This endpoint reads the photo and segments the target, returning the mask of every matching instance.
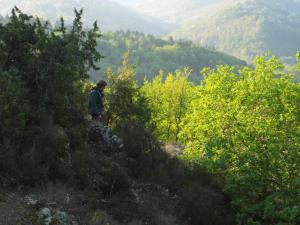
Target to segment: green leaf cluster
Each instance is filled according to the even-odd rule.
[[[257,57],[254,68],[245,67],[237,75],[234,68],[229,66],[219,66],[216,70],[208,69],[202,70],[206,78],[197,90],[196,97],[192,101],[182,125],[183,129],[181,133],[186,146],[184,158],[192,164],[196,163],[205,165],[212,171],[221,175],[225,180],[225,190],[233,197],[233,205],[240,209],[239,218],[240,224],[299,224],[300,220],[299,196],[300,158],[300,84],[293,82],[293,78],[282,73],[283,65],[275,56],[268,59],[264,57]]]
[[[163,71],[151,81],[146,80],[143,86],[142,90],[145,94],[149,101],[150,106],[152,110],[152,122],[157,125],[156,132],[159,138],[164,141],[169,142],[179,142],[179,135],[182,129],[181,124],[183,119],[186,115],[187,109],[192,97],[194,90],[194,86],[189,80],[192,71],[188,68],[180,70],[176,70],[175,74],[170,73],[165,76]]]
[[[292,75],[286,71],[282,63],[277,57],[256,57],[254,67],[245,67],[237,72],[236,68],[228,65],[202,69],[204,80],[198,85],[189,82],[190,69],[179,70],[174,74],[165,75],[163,71],[151,81],[145,81],[141,91],[147,96],[152,113],[151,120],[156,126],[155,132],[159,138],[165,142],[177,142],[185,145],[185,150],[182,158],[190,167],[204,166],[224,180],[225,191],[231,196],[233,206],[237,211],[239,224],[278,224],[297,225],[300,220],[299,196],[300,158],[300,86]]]
[[[53,171],[59,167],[63,168],[67,154],[66,145],[69,141],[64,129],[68,128],[83,121],[86,110],[86,99],[89,85],[88,78],[88,72],[92,69],[97,69],[96,63],[102,57],[96,49],[98,36],[100,36],[96,22],[92,29],[87,31],[83,30],[81,19],[83,11],[75,11],[75,19],[70,29],[66,29],[63,18],[58,29],[52,29],[49,23],[22,13],[18,8],[14,8],[11,15],[4,24],[0,24],[0,136],[0,155],[5,159],[0,161],[0,170],[12,173],[19,170],[25,173],[33,165],[40,166],[40,162],[46,168]],[[54,138],[63,138],[62,144],[58,147],[59,143],[51,142],[51,133]],[[52,157],[53,161],[49,159],[45,164],[44,155]],[[38,176],[28,176],[28,179],[38,179]],[[46,171],[37,171],[33,168],[34,172],[42,174]],[[32,160],[27,157],[29,149]],[[48,155],[51,144],[53,144],[50,155]],[[48,145],[42,142],[49,141]],[[12,164],[16,165],[7,165],[8,162]]]
[[[156,139],[153,133],[153,127],[151,119],[151,114],[152,110],[136,79],[136,68],[129,61],[129,51],[123,57],[123,62],[119,69],[115,72],[112,70],[107,70],[106,75],[109,85],[108,90],[106,90],[106,105],[107,117],[109,125],[119,136],[123,138],[125,147],[129,155],[135,157],[143,157],[147,154],[158,149]]]
[[[15,8],[12,12],[9,22],[5,25],[0,26],[0,56],[1,68],[4,72],[9,71],[14,71],[13,76],[23,82],[23,88],[27,90],[30,108],[34,110],[30,119],[38,118],[51,115],[59,114],[69,107],[78,106],[76,99],[80,82],[86,80],[88,76],[87,72],[91,69],[97,69],[95,62],[99,60],[101,56],[95,49],[97,44],[96,40],[99,36],[96,23],[93,29],[87,32],[83,32],[81,19],[82,11],[75,11],[76,17],[70,31],[66,30],[63,20],[61,20],[61,25],[57,30],[53,31],[47,22],[43,23],[38,19],[24,14]]]
[[[299,51],[296,55],[297,61],[298,59],[298,65],[297,67],[300,71],[300,53]]]
[[[31,112],[27,98],[28,94],[27,89],[23,88],[23,84],[21,80],[17,77],[15,75],[13,71],[0,71],[0,102],[1,106],[0,111],[0,142],[5,146],[12,146],[16,141],[26,130],[26,123]]]
[[[109,85],[107,92],[106,101],[108,118],[111,123],[113,127],[115,127],[123,123],[135,120],[140,122],[144,124],[149,120],[150,116],[150,110],[144,97],[140,91],[140,88],[137,82],[136,77],[136,67],[129,62],[129,51],[123,55],[123,61],[121,66],[116,73],[111,69],[107,69],[106,75]]]

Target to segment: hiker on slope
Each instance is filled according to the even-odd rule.
[[[96,87],[91,90],[89,100],[89,109],[90,115],[91,115],[93,120],[97,120],[103,122],[105,122],[104,102],[104,90],[107,85],[107,84],[104,80],[100,80],[97,84]]]
[[[98,121],[101,123],[96,123],[92,125],[91,130],[92,135],[96,130],[96,134],[100,134],[102,138],[106,143],[107,145],[111,147],[115,147],[120,149],[124,147],[124,145],[122,139],[117,136],[113,134],[111,128],[106,125],[106,116],[104,110],[104,90],[107,85],[106,81],[100,80],[97,84],[95,88],[92,89],[90,93],[89,104],[89,111],[91,116],[94,121]],[[97,137],[96,140],[98,139]]]

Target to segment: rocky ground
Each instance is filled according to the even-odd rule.
[[[134,225],[152,224],[171,225],[182,224],[178,211],[178,197],[167,189],[157,184],[136,179],[131,174],[130,168],[134,167],[137,162],[134,158],[130,157],[123,148],[122,141],[109,130],[101,125],[92,123],[88,132],[89,142],[88,146],[89,152],[76,153],[72,158],[72,164],[78,168],[76,176],[82,176],[86,177],[87,181],[77,185],[73,182],[61,184],[48,183],[35,187],[24,187],[21,185],[13,187],[3,183],[14,183],[12,178],[6,177],[1,177],[2,187],[0,190],[0,225],[119,225],[123,224]],[[91,166],[79,168],[81,164],[96,164]]]
[[[190,170],[185,168],[175,156],[182,154],[182,146],[170,145],[148,151],[138,150],[134,148],[126,148],[126,143],[111,132],[111,130],[103,125],[92,122],[88,127],[85,144],[82,148],[74,152],[70,151],[63,163],[64,173],[68,175],[64,182],[49,180],[44,180],[37,185],[29,186],[0,171],[0,225],[233,225],[233,218],[228,199],[217,186],[212,176],[203,170]],[[71,149],[68,143],[68,137],[62,128],[51,129],[51,132],[46,137],[58,147],[57,142]],[[31,174],[37,174],[38,168],[32,167]],[[50,153],[55,148],[51,146]],[[32,180],[27,176],[25,180]],[[40,178],[35,178],[38,182]]]
[[[0,199],[0,225],[83,225],[87,224],[92,225],[117,225],[126,224],[131,225],[154,224],[175,225],[180,223],[176,215],[177,197],[170,194],[167,190],[152,184],[133,184],[130,189],[130,193],[124,193],[119,195],[98,199],[98,203],[95,207],[87,201],[85,193],[60,185],[54,185],[48,184],[44,189],[32,190],[26,193],[15,191],[1,190]]]

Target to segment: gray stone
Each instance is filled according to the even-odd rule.
[[[44,225],[50,225],[52,221],[53,218],[51,214],[51,210],[48,208],[44,208],[40,210],[38,214],[38,218],[40,222]]]

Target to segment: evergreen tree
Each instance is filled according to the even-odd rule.
[[[110,126],[124,139],[126,148],[129,154],[135,157],[139,157],[148,151],[156,150],[156,140],[153,134],[152,124],[150,120],[151,113],[151,109],[148,104],[147,100],[143,93],[142,93],[135,77],[136,73],[135,68],[129,61],[129,53],[126,53],[123,58],[123,61],[121,66],[117,72],[110,70],[107,71],[107,79],[110,86],[107,92],[106,101],[107,99],[107,113]]]
[[[26,151],[37,151],[37,155],[31,154],[35,161],[27,162],[32,165],[36,163],[45,163],[43,157],[48,154],[46,150],[51,144],[43,144],[43,135],[54,131],[49,130],[50,124],[56,124],[66,128],[83,120],[86,106],[84,99],[88,74],[91,69],[97,69],[96,63],[102,57],[96,49],[98,36],[100,36],[96,22],[92,29],[87,32],[83,30],[81,19],[83,11],[75,11],[75,20],[70,30],[65,28],[63,18],[60,25],[56,30],[52,30],[48,22],[43,22],[39,19],[22,13],[18,8],[14,8],[8,22],[0,25],[0,107],[0,135],[0,155],[9,154],[12,160],[22,167],[22,156],[26,161]],[[48,158],[47,163],[60,163],[66,155],[66,150],[63,141],[60,147],[56,146],[49,150],[54,158],[52,162]],[[0,167],[12,171],[5,165],[6,161],[1,159]],[[48,167],[48,171],[57,167],[52,165]],[[44,137],[48,142],[51,138]],[[53,153],[53,149],[58,152]]]

